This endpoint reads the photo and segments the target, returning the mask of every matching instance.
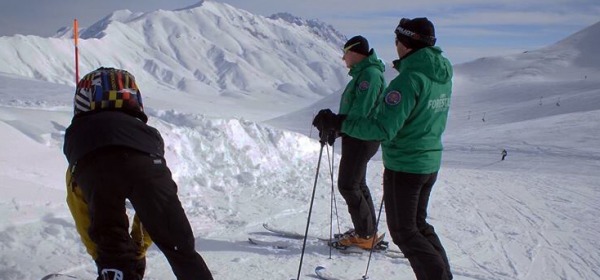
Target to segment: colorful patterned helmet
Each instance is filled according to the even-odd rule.
[[[144,112],[141,94],[135,82],[135,77],[125,70],[101,67],[85,75],[79,82],[76,89],[74,100],[74,113],[76,116],[81,113],[104,110],[122,111],[140,119],[147,123],[147,117]]]

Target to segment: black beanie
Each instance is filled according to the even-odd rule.
[[[395,31],[396,38],[407,47],[413,49],[419,49],[430,46],[434,46],[436,42],[434,24],[425,17],[420,18],[416,18],[412,19],[403,18],[400,22]]]
[[[344,46],[344,51],[352,51],[363,55],[368,56],[370,51],[369,44],[366,38],[363,37],[359,35],[355,36],[348,40]]]

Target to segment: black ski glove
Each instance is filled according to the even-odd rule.
[[[346,119],[346,115],[338,115],[334,113],[329,109],[320,110],[313,120],[312,124],[320,131],[327,131],[332,130],[337,132],[341,130],[342,123]]]
[[[329,131],[319,131],[319,142],[323,145],[326,143],[330,145],[332,147],[335,142],[336,137],[337,139],[337,135],[336,131],[332,130],[327,130]]]

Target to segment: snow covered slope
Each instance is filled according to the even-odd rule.
[[[579,46],[560,43],[547,49],[501,58],[489,58],[458,66],[450,126],[446,133],[444,163],[430,202],[429,216],[447,250],[456,280],[513,280],[600,279],[600,202],[599,176],[600,160],[600,130],[598,66],[580,64],[574,55],[544,62],[551,55],[580,52]],[[277,240],[262,229],[263,222],[295,231],[304,231],[319,153],[319,144],[305,135],[246,120],[262,109],[248,102],[233,113],[231,104],[221,103],[230,98],[215,95],[211,110],[226,111],[235,118],[216,118],[188,111],[194,106],[203,107],[199,100],[187,99],[190,104],[165,99],[148,86],[150,124],[158,128],[165,138],[168,163],[179,186],[180,198],[194,230],[197,246],[217,279],[291,279],[297,275],[302,243],[283,250],[249,245],[247,237]],[[10,72],[26,75],[0,74],[0,233],[0,280],[38,279],[50,272],[70,273],[85,279],[94,279],[95,267],[82,246],[65,203],[64,174],[66,163],[61,151],[63,133],[71,118],[72,85],[33,80],[28,65],[24,64]],[[329,259],[329,249],[317,241],[308,241],[301,279],[312,279],[314,266],[323,265],[341,279],[359,279],[365,272],[368,255],[357,256],[334,253]],[[327,236],[329,232],[331,185],[327,160],[331,155],[329,150],[323,153],[310,228],[311,235]],[[376,254],[370,265],[370,279],[415,279],[406,259],[392,259]],[[146,279],[163,280],[175,279],[168,264],[158,249],[152,247],[148,254]],[[370,164],[367,179],[377,206],[381,200],[382,163],[375,161]],[[291,123],[309,126],[313,105],[305,110],[307,115],[286,116]],[[336,194],[341,230],[351,225],[340,196]],[[0,48],[16,50],[27,37],[17,37],[2,42]],[[213,4],[206,3],[177,12],[192,14]],[[258,104],[273,102],[271,96],[253,95]],[[155,77],[143,70],[142,90]],[[581,36],[576,42],[598,42],[598,37]],[[529,67],[536,69],[530,77],[518,71]],[[506,160],[500,161],[501,148],[509,150]],[[150,59],[159,61],[163,54],[155,52]],[[380,229],[387,232],[385,213]],[[105,52],[113,52],[115,46],[107,43]],[[285,110],[303,107],[297,104],[288,105]],[[101,39],[86,39],[102,41],[111,36],[112,32]],[[591,56],[596,54],[581,52],[579,56]],[[481,119],[481,113],[487,113],[485,123]],[[153,14],[167,14],[172,12],[158,11]],[[325,100],[336,104],[335,97]],[[538,95],[543,92],[542,105]],[[43,75],[57,75],[50,71]]]
[[[593,46],[598,44],[600,33],[600,22],[599,22],[549,47],[510,56],[483,58],[467,63],[455,66],[455,83],[452,116],[461,122],[450,122],[454,128],[465,127],[465,120],[474,119],[481,121],[485,113],[485,122],[497,124],[501,123],[523,121],[554,115],[558,115],[576,112],[597,110],[600,99],[598,92],[600,80],[600,61]],[[505,106],[516,102],[518,106]]]

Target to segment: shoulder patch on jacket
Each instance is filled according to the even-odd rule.
[[[370,87],[370,83],[369,82],[365,80],[365,81],[360,82],[358,88],[359,90],[363,90],[363,91],[368,89]]]
[[[401,94],[399,91],[395,91],[395,90],[387,93],[385,97],[385,103],[389,105],[396,105],[400,103],[402,98]]]

